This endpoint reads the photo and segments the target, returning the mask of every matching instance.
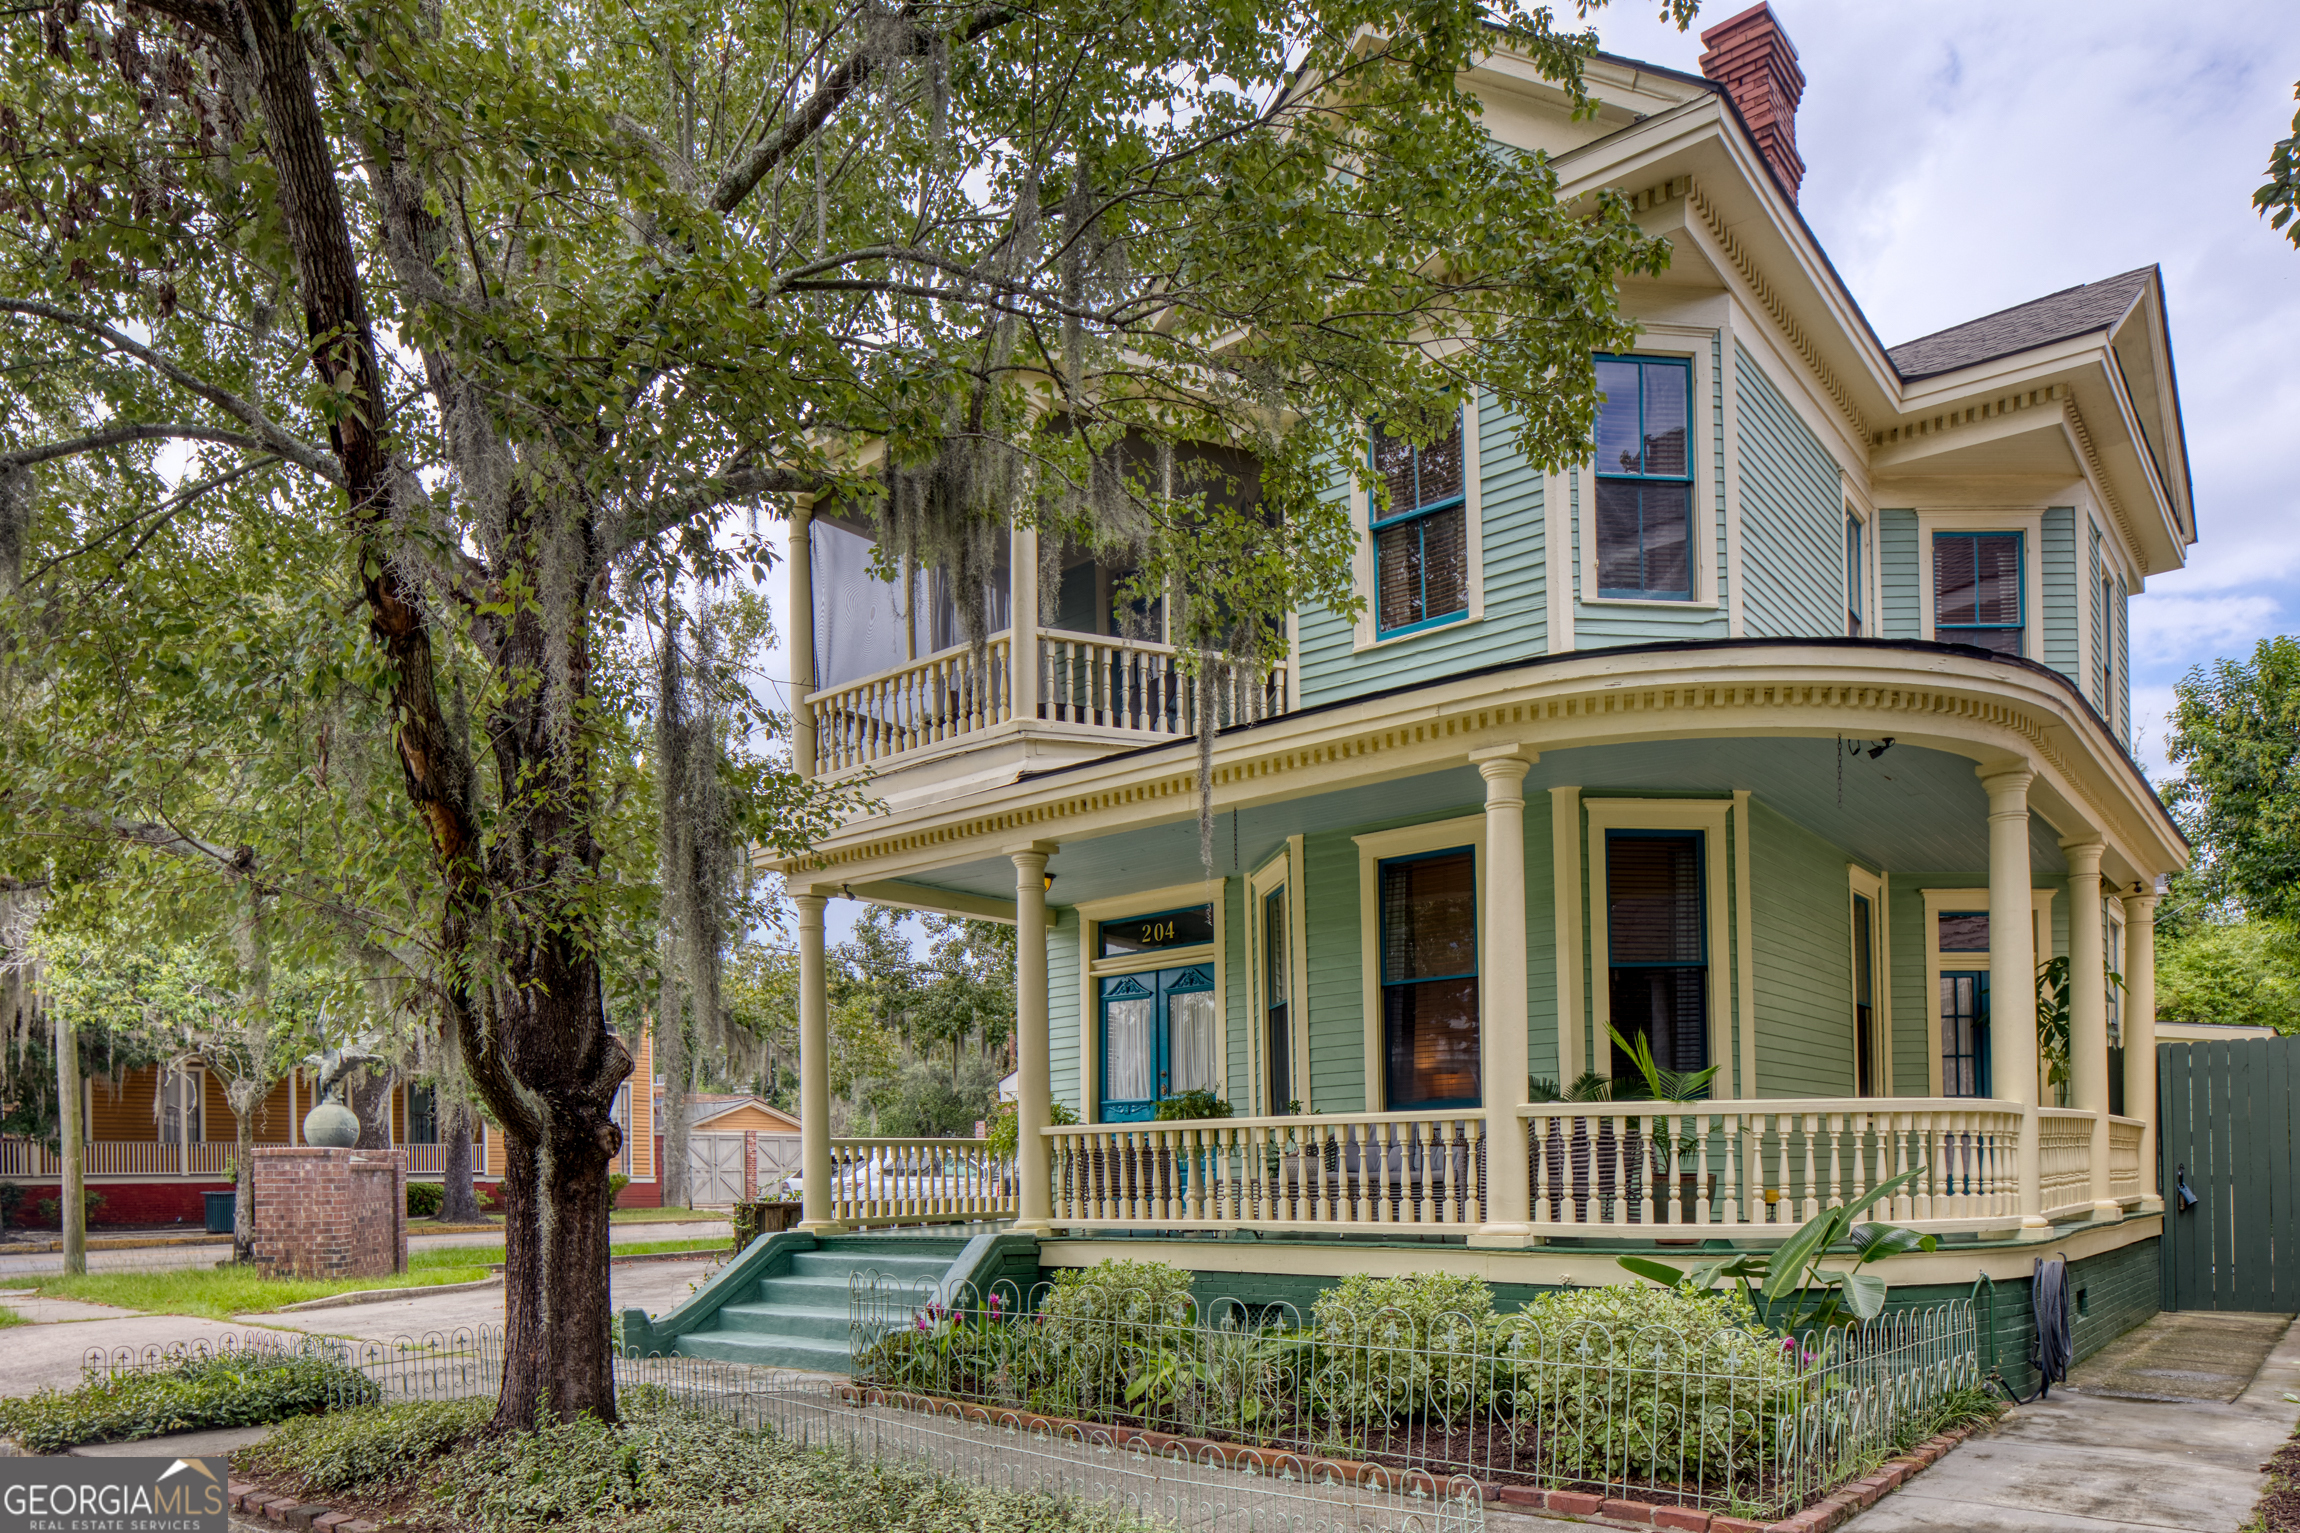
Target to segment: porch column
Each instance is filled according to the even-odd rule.
[[[1012,1228],[1019,1233],[1039,1235],[1051,1233],[1051,1184],[1048,1146],[1039,1132],[1050,1123],[1051,1082],[1046,931],[1045,869],[1054,844],[1038,843],[1010,855],[1016,868],[1017,942],[1016,973],[1017,1098],[1017,1216]]]
[[[2159,896],[2139,883],[2124,899],[2126,952],[2124,959],[2125,998],[2123,1030],[2126,1114],[2144,1122],[2140,1148],[2141,1213],[2157,1213],[2163,1210],[2158,1173],[2158,1101],[2154,977],[2154,915]]]
[[[808,892],[793,895],[798,911],[800,1061],[801,1073],[800,1106],[803,1186],[800,1230],[810,1233],[836,1233],[841,1227],[832,1219],[832,1166],[828,1076],[831,1062],[828,1038],[824,935],[825,895]]]
[[[1010,661],[1008,704],[1014,719],[1033,722],[1038,717],[1040,677],[1038,658],[1038,536],[1035,528],[1018,522],[1012,530],[1010,542]]]
[[[1527,1134],[1516,1109],[1524,1101],[1528,1082],[1529,984],[1523,781],[1536,757],[1514,744],[1471,753],[1485,781],[1486,874],[1481,1012],[1482,1058],[1481,1096],[1485,1119],[1485,1202],[1483,1223],[1468,1239],[1472,1246],[1523,1246],[1532,1236]]]
[[[815,775],[817,764],[816,721],[806,697],[815,688],[814,607],[811,573],[811,525],[814,498],[810,493],[792,496],[789,521],[788,600],[784,625],[790,663],[790,709],[792,721],[792,753],[795,770],[802,779]]]
[[[1978,768],[1989,803],[1990,1024],[1994,1099],[2018,1106],[2021,1114],[2016,1163],[2022,1239],[2050,1239],[2051,1225],[2041,1215],[2041,1172],[2032,880],[2027,791],[2035,776],[2022,765],[1998,769]]]
[[[2090,1167],[2094,1218],[2114,1221],[2122,1216],[2108,1179],[2110,1134],[2104,914],[2100,875],[2104,846],[2099,839],[2062,840],[2069,863],[2070,1043],[2071,1105],[2094,1113]]]

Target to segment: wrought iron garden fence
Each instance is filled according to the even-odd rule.
[[[673,1400],[799,1444],[875,1461],[901,1460],[968,1483],[1105,1503],[1151,1524],[1203,1533],[1485,1533],[1484,1507],[1469,1482],[1366,1482],[1323,1471],[1300,1457],[1267,1454],[1246,1461],[1205,1447],[1195,1451],[1121,1429],[1050,1423],[943,1402],[876,1399],[836,1378],[672,1355],[618,1356],[615,1365],[618,1390],[656,1389]],[[255,1331],[176,1343],[87,1351],[83,1368],[93,1378],[156,1371],[223,1356],[263,1362],[317,1360],[333,1365],[329,1407],[493,1397],[502,1385],[503,1335],[498,1326],[367,1341]]]
[[[1291,1455],[1323,1472],[1376,1480],[1419,1474],[1430,1483],[1577,1489],[1770,1520],[1880,1462],[1952,1392],[1981,1382],[1971,1306],[1963,1301],[1896,1312],[1853,1327],[1784,1336],[1735,1317],[1722,1297],[1697,1328],[1639,1325],[1641,1289],[1583,1291],[1595,1302],[1506,1316],[1380,1309],[1307,1325],[1292,1305],[1187,1298],[1186,1290],[1079,1290],[1049,1306],[1049,1288],[936,1291],[865,1271],[850,1287],[857,1385],[976,1410],[1205,1446],[1231,1443]]]

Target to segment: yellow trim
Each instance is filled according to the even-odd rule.
[[[1285,1116],[1287,1103],[1273,1098],[1265,1069],[1268,1057],[1265,938],[1261,904],[1273,890],[1284,889],[1287,927],[1288,1049],[1303,1112],[1310,1112],[1312,1099],[1307,1056],[1306,925],[1304,912],[1303,835],[1288,836],[1285,847],[1249,876],[1246,886],[1245,928],[1247,964],[1249,1058],[1246,1065],[1250,1099],[1264,1116]]]
[[[1487,910],[1485,818],[1483,813],[1353,836],[1359,852],[1360,942],[1364,1013],[1365,1099],[1368,1111],[1388,1111],[1381,1034],[1382,1011],[1377,867],[1381,860],[1467,845],[1473,849],[1477,931],[1478,991],[1481,1046],[1485,1014],[1486,956],[1485,923]]]
[[[1988,912],[1989,891],[1986,885],[1923,888],[1926,966],[1925,1014],[1928,1096],[1944,1096],[1938,1010],[1941,974],[1945,968],[1987,970],[1991,959],[1988,951],[1944,954],[1938,945],[1938,917],[1949,910]],[[2049,888],[2032,889],[2032,951],[2040,965],[2051,956],[2049,911],[2057,890]]]
[[[1733,981],[1731,931],[1726,915],[1726,817],[1734,802],[1729,800],[1585,799],[1588,838],[1589,968],[1592,1068],[1610,1076],[1609,904],[1606,879],[1605,832],[1611,829],[1700,830],[1707,838],[1704,854],[1709,1020],[1709,1060],[1720,1065],[1731,1057],[1731,1020],[1726,983]]]

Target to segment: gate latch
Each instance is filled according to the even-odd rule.
[[[2176,1171],[2176,1205],[2179,1212],[2186,1212],[2194,1208],[2199,1200],[2197,1196],[2190,1188],[2185,1179],[2185,1166],[2181,1165]]]

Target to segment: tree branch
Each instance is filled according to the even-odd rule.
[[[700,513],[727,502],[771,494],[801,493],[818,487],[818,478],[791,470],[756,467],[738,457],[720,472],[658,502],[646,516],[634,518],[623,527],[618,554],[676,526]]]
[[[333,455],[290,434],[270,421],[259,408],[237,395],[195,375],[162,354],[97,319],[38,300],[0,297],[0,312],[42,319],[102,340],[107,345],[146,364],[161,375],[245,424],[257,435],[261,447],[336,484],[343,483],[343,471]]]
[[[157,527],[203,494],[282,461],[277,455],[266,455],[208,479],[184,487],[152,510],[127,519],[88,539],[75,548],[46,560],[24,577],[23,584],[29,587],[57,565],[91,552],[147,520],[157,519],[155,526],[129,550],[127,558],[131,558]]]
[[[840,107],[868,80],[874,67],[869,50],[859,49],[833,71],[782,125],[762,137],[724,173],[710,194],[709,205],[720,213],[732,212],[770,171],[816,135]],[[997,6],[976,13],[952,40],[968,43],[1022,15],[1017,7]],[[903,56],[916,56],[925,51],[932,34],[913,25],[904,43]],[[916,12],[906,7],[903,19],[908,21]]]
[[[176,439],[199,440],[231,446],[253,452],[262,452],[265,444],[248,435],[200,425],[181,423],[135,423],[112,427],[88,435],[0,455],[0,468],[22,467],[135,442]]]

